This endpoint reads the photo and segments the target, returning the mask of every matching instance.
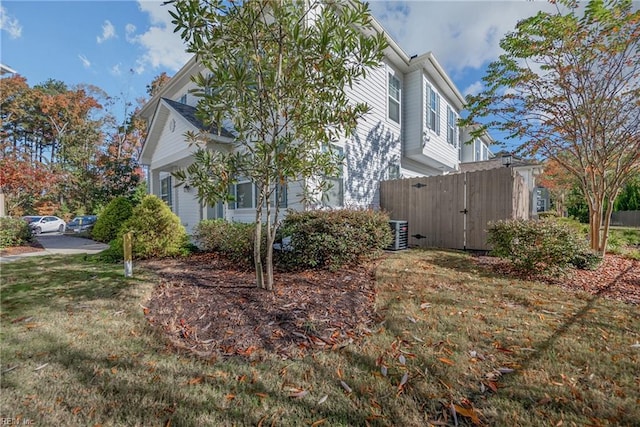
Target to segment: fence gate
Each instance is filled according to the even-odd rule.
[[[457,249],[484,250],[488,249],[486,228],[489,220],[529,218],[529,195],[522,176],[510,168],[499,168],[491,170],[427,177],[404,179],[381,182],[380,193],[381,208],[389,213],[392,220],[408,220],[410,246],[450,248]]]

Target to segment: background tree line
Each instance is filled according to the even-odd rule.
[[[43,213],[66,215],[95,213],[113,198],[120,195],[133,195],[143,180],[143,172],[138,161],[147,125],[135,116],[143,101],[130,102],[110,96],[98,87],[86,85],[69,86],[63,82],[51,79],[31,87],[20,74],[0,79],[0,188],[4,194],[8,215]],[[147,92],[152,95],[153,85],[148,85]],[[166,77],[159,76],[158,82],[166,82]],[[117,119],[117,109],[125,119]]]

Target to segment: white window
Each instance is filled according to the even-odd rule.
[[[388,118],[398,123],[400,122],[400,97],[401,95],[400,80],[391,73],[388,73]]]
[[[288,205],[288,188],[286,183],[284,184],[278,184],[275,194],[275,199],[278,203],[278,207],[281,208],[286,208]]]
[[[230,203],[230,208],[235,209],[249,209],[255,207],[255,192],[254,194],[255,187],[253,183],[247,180],[241,180],[233,186],[232,190],[232,194],[234,198],[234,202]]]
[[[481,144],[480,140],[476,139],[475,138],[474,144],[474,148],[475,154],[474,161],[478,161],[482,160],[481,145]]]
[[[440,96],[429,86],[427,86],[427,127],[439,135],[440,133]]]
[[[329,207],[340,207],[344,205],[344,179],[341,171],[338,176],[330,177],[324,177],[324,180],[331,185],[329,189],[324,191],[322,198],[322,205]],[[335,146],[331,146],[341,159],[343,156],[343,148]],[[342,169],[342,163],[339,167],[340,172]]]
[[[400,177],[400,166],[397,164],[390,164],[388,167],[388,179],[391,180],[399,179]]]
[[[172,184],[171,175],[161,179],[160,185],[161,183],[161,191],[160,198],[172,209]]]
[[[483,160],[487,160],[489,159],[488,150],[487,146],[483,144],[483,150],[482,148],[483,154],[482,153]]]
[[[455,147],[457,143],[457,116],[455,112],[447,105],[447,142],[451,145]]]

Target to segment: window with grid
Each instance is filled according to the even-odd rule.
[[[338,176],[329,177],[325,175],[324,179],[331,187],[323,193],[322,200],[323,205],[329,207],[340,207],[344,205],[344,179],[341,171]],[[342,158],[344,154],[343,148],[332,145],[332,149],[336,152],[339,157]],[[342,166],[338,168],[342,171]]]
[[[160,198],[172,209],[172,183],[171,176],[166,176],[168,177],[163,178],[160,183],[161,185]]]
[[[447,105],[447,141],[451,146],[456,146],[457,142],[457,116],[453,110]]]
[[[388,118],[399,124],[400,118],[400,99],[401,93],[400,80],[391,73],[388,73]]]
[[[427,127],[439,135],[440,133],[440,96],[429,86],[427,86]]]

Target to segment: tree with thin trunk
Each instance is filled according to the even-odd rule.
[[[605,254],[610,220],[615,198],[628,180],[640,172],[640,13],[629,0],[591,0],[585,4],[570,0],[558,0],[556,13],[541,12],[518,23],[514,31],[505,36],[500,45],[505,52],[498,60],[490,64],[483,80],[485,89],[477,95],[468,97],[468,115],[460,125],[482,124],[471,135],[475,137],[490,129],[508,132],[509,137],[524,140],[519,150],[525,154],[541,156],[555,161],[575,177],[588,203],[591,249]]]
[[[270,1],[177,0],[171,13],[176,29],[187,43],[188,49],[208,70],[194,78],[200,89],[196,93],[200,98],[198,110],[206,124],[215,124],[219,130],[225,125],[235,134],[234,150],[200,148],[192,165],[174,176],[198,190],[199,199],[212,205],[221,199],[228,199],[228,187],[240,178],[249,179],[256,187],[255,242],[254,260],[257,287],[273,289],[273,246],[279,221],[280,207],[287,185],[295,181],[302,184],[302,200],[309,200],[326,190],[328,184],[322,177],[339,176],[340,160],[332,145],[353,134],[359,118],[368,111],[368,105],[348,100],[346,89],[365,76],[371,67],[379,66],[386,43],[384,36],[374,30],[368,5],[358,2],[332,2],[277,0]],[[199,135],[191,134],[187,137],[192,142],[199,139]],[[266,236],[263,243],[263,223]]]

